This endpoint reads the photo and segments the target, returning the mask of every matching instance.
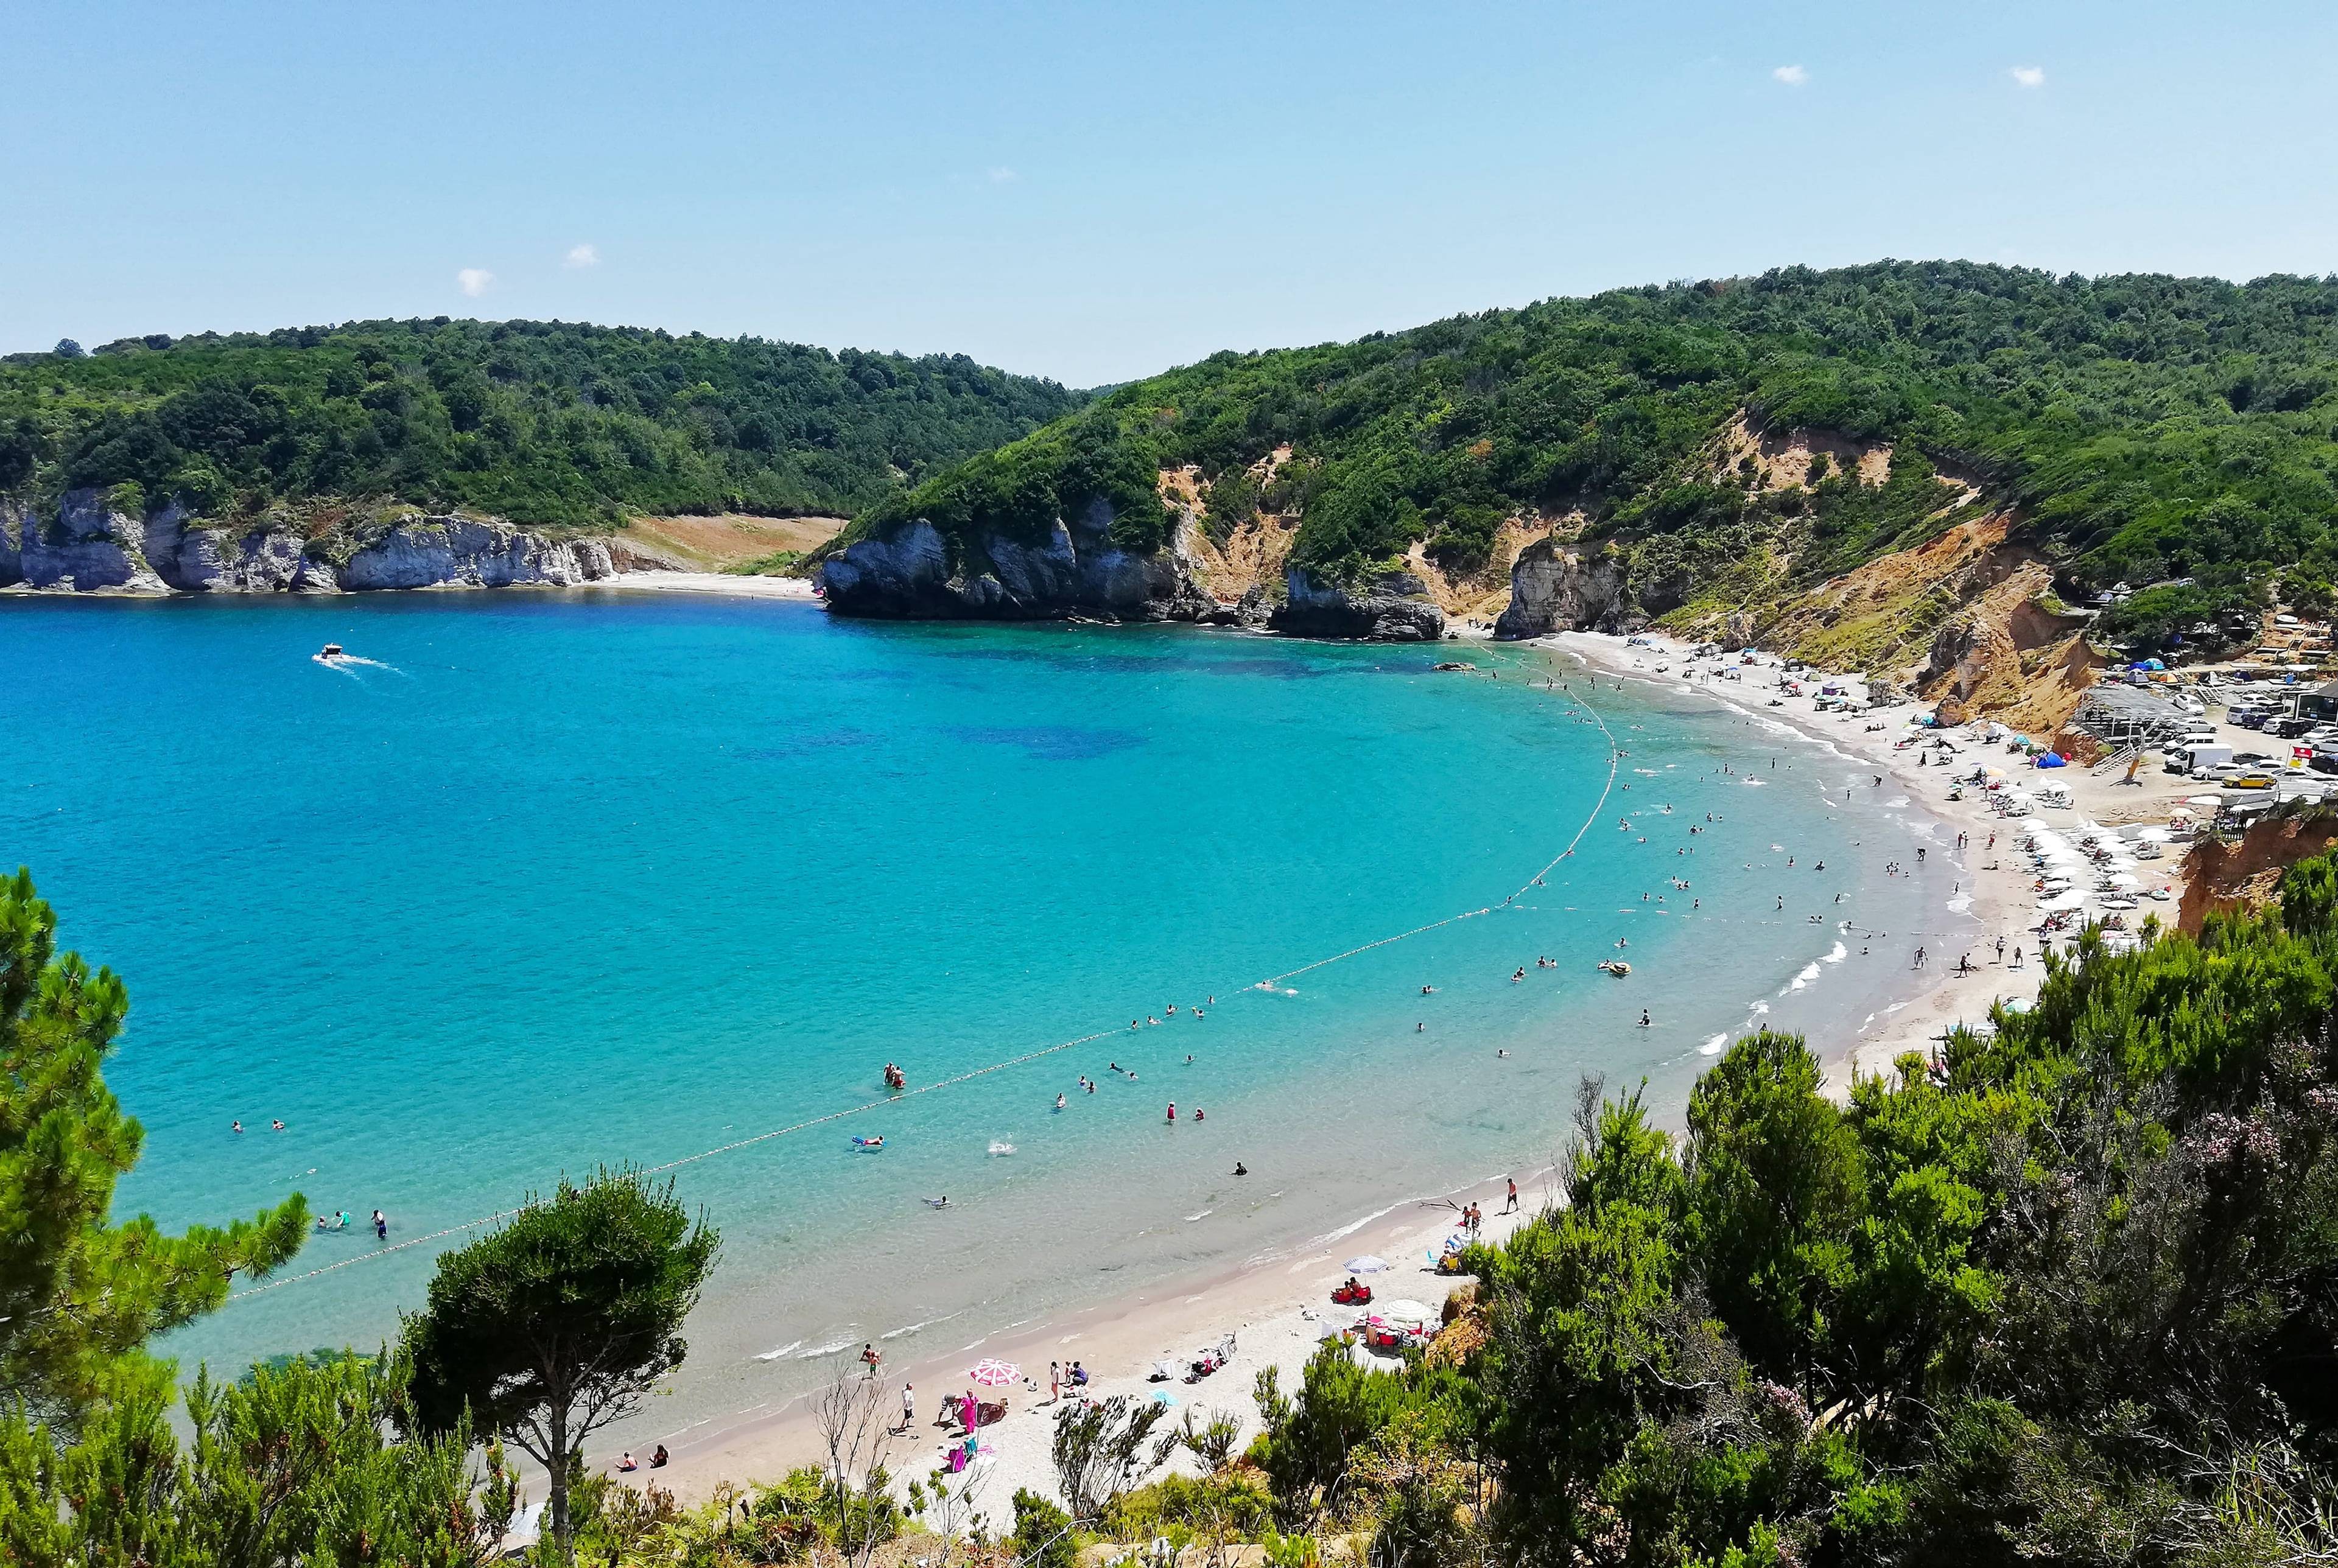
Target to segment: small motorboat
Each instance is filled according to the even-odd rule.
[[[342,645],[336,642],[329,642],[324,645],[319,652],[312,656],[314,662],[329,664],[344,657],[345,652]]]

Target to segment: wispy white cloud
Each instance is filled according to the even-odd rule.
[[[992,183],[1005,183],[1014,181],[1019,178],[1017,171],[1010,167],[1003,166],[994,166],[987,169],[987,175]]]
[[[476,268],[463,268],[457,272],[457,280],[463,293],[467,297],[477,298],[486,293],[495,281],[495,275],[487,270]]]
[[[595,244],[584,242],[573,246],[565,254],[564,265],[570,269],[583,269],[597,266],[600,260]]]
[[[1775,80],[1789,86],[1799,88],[1809,81],[1809,74],[1803,65],[1796,64],[1779,66],[1771,73]]]
[[[2042,67],[2034,65],[2018,65],[2010,68],[2009,74],[2014,81],[2023,88],[2033,89],[2042,87],[2046,81],[2046,73]]]

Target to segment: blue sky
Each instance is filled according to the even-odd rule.
[[[1141,375],[1219,349],[1310,342],[1620,284],[1894,257],[1960,256],[2088,272],[2141,270],[2245,277],[2338,270],[2338,9],[2328,5],[1969,4],[1472,5],[693,4],[220,4],[12,0],[0,6],[0,351],[158,331],[253,328],[378,316],[561,317],[909,351],[948,350],[1080,386]]]

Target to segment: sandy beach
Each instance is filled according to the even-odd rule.
[[[810,579],[726,573],[649,570],[633,570],[592,583],[588,587],[614,590],[704,593],[740,597],[812,600],[816,598]]]
[[[1278,1255],[988,1337],[947,1354],[879,1367],[884,1410],[897,1416],[905,1381],[915,1401],[916,1421],[889,1439],[880,1459],[904,1485],[944,1464],[957,1429],[939,1423],[942,1398],[969,1392],[966,1368],[983,1357],[1005,1360],[1036,1385],[976,1392],[1008,1406],[1005,1420],[981,1430],[974,1507],[997,1521],[1008,1516],[1017,1488],[1058,1495],[1049,1448],[1056,1406],[1048,1395],[1049,1363],[1081,1364],[1090,1375],[1086,1397],[1169,1398],[1175,1420],[1191,1408],[1199,1421],[1222,1411],[1241,1417],[1245,1444],[1257,1429],[1252,1390],[1261,1369],[1277,1367],[1287,1389],[1328,1330],[1351,1328],[1369,1308],[1335,1307],[1330,1300],[1351,1259],[1376,1256],[1389,1267],[1367,1277],[1380,1306],[1406,1300],[1439,1310],[1456,1281],[1434,1273],[1430,1260],[1458,1231],[1460,1208],[1474,1202],[1483,1210],[1481,1239],[1498,1241],[1557,1199],[1553,1170],[1518,1172],[1518,1207],[1507,1214],[1504,1181],[1407,1199],[1323,1234],[1292,1254]],[[643,1471],[626,1479],[671,1488],[684,1503],[703,1500],[722,1485],[775,1480],[791,1467],[826,1460],[812,1394],[744,1425],[670,1444],[673,1464],[654,1477]],[[1190,1360],[1230,1336],[1235,1353],[1223,1367],[1198,1384],[1184,1381]],[[838,1356],[837,1377],[865,1378],[856,1349]],[[1166,1468],[1194,1473],[1190,1456],[1181,1455]],[[1152,1375],[1163,1360],[1175,1369],[1165,1381]]]
[[[1981,1023],[1998,1000],[2027,1002],[2043,979],[2036,934],[2050,901],[2020,840],[2032,838],[2053,865],[2084,862],[2077,842],[2090,835],[2111,843],[2108,825],[2164,820],[2169,810],[2199,787],[2151,769],[2132,786],[2075,766],[2038,774],[2001,747],[1968,740],[1964,730],[1944,731],[1960,750],[1956,767],[1921,765],[1910,725],[1931,705],[1915,701],[1868,709],[1864,680],[1835,677],[1860,701],[1857,712],[1821,712],[1815,671],[1800,695],[1783,690],[1783,660],[1763,653],[1751,665],[1727,660],[1737,680],[1714,679],[1723,661],[1694,658],[1691,646],[1653,632],[1635,638],[1569,632],[1539,642],[1608,675],[1695,691],[1760,720],[1774,721],[1847,755],[1942,826],[1946,833],[1924,841],[1964,871],[1953,895],[1979,928],[1970,952],[1930,952],[1922,971],[1911,970],[1908,999],[1841,1039],[1811,1042],[1828,1065],[1829,1093],[1846,1096],[1853,1075],[1881,1073],[1901,1054],[1932,1050],[1956,1024]],[[2057,781],[2070,788],[2073,805],[2018,818],[1999,818],[1984,791],[1955,785],[1980,761],[2001,766],[2015,782]],[[2167,890],[2166,901],[2145,898],[2130,918],[2150,910],[2173,920],[2181,848],[2147,862],[2114,850],[2113,874],[2132,877],[2139,891]],[[2083,921],[2107,914],[2097,894],[2077,890],[2050,900]],[[1952,848],[1960,831],[1970,838],[1967,849]],[[1955,965],[1969,956],[1972,966],[1960,975]]]

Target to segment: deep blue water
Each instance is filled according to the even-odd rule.
[[[388,1210],[397,1241],[473,1219],[601,1162],[656,1165],[878,1098],[888,1059],[920,1085],[1106,1029],[1110,1038],[680,1167],[674,1179],[725,1232],[725,1260],[695,1321],[681,1409],[721,1414],[792,1389],[807,1351],[928,1321],[979,1331],[1186,1269],[1252,1256],[1408,1194],[1550,1159],[1582,1071],[1651,1079],[1659,1104],[1678,1104],[1707,1041],[1766,998],[1778,1023],[1813,1023],[1872,1005],[1896,965],[1823,963],[1834,936],[1806,919],[1848,888],[1864,922],[1913,926],[1912,889],[1860,877],[1904,845],[1906,827],[1863,801],[1828,802],[1841,762],[1692,697],[1601,689],[1598,708],[1632,755],[1577,854],[1515,906],[1365,952],[1262,993],[1252,982],[1507,897],[1570,840],[1607,781],[1607,744],[1574,701],[1528,681],[1582,677],[1524,650],[1470,651],[1503,679],[1431,673],[1439,650],[1321,645],[1196,630],[855,624],[803,603],[520,592],[291,601],[0,602],[0,860],[31,865],[71,944],[127,978],[133,1011],[110,1081],[149,1132],[145,1158],[119,1197],[172,1226],[249,1212],[297,1189],[319,1210]],[[390,1254],[240,1301],[173,1343],[188,1365],[385,1337],[422,1295],[436,1245]],[[316,1238],[290,1273],[372,1251],[355,1232]],[[1636,972],[1620,985],[1592,968],[1622,935]],[[328,639],[376,663],[333,670],[309,658]],[[851,1153],[852,1134],[884,1134],[883,1154]]]

